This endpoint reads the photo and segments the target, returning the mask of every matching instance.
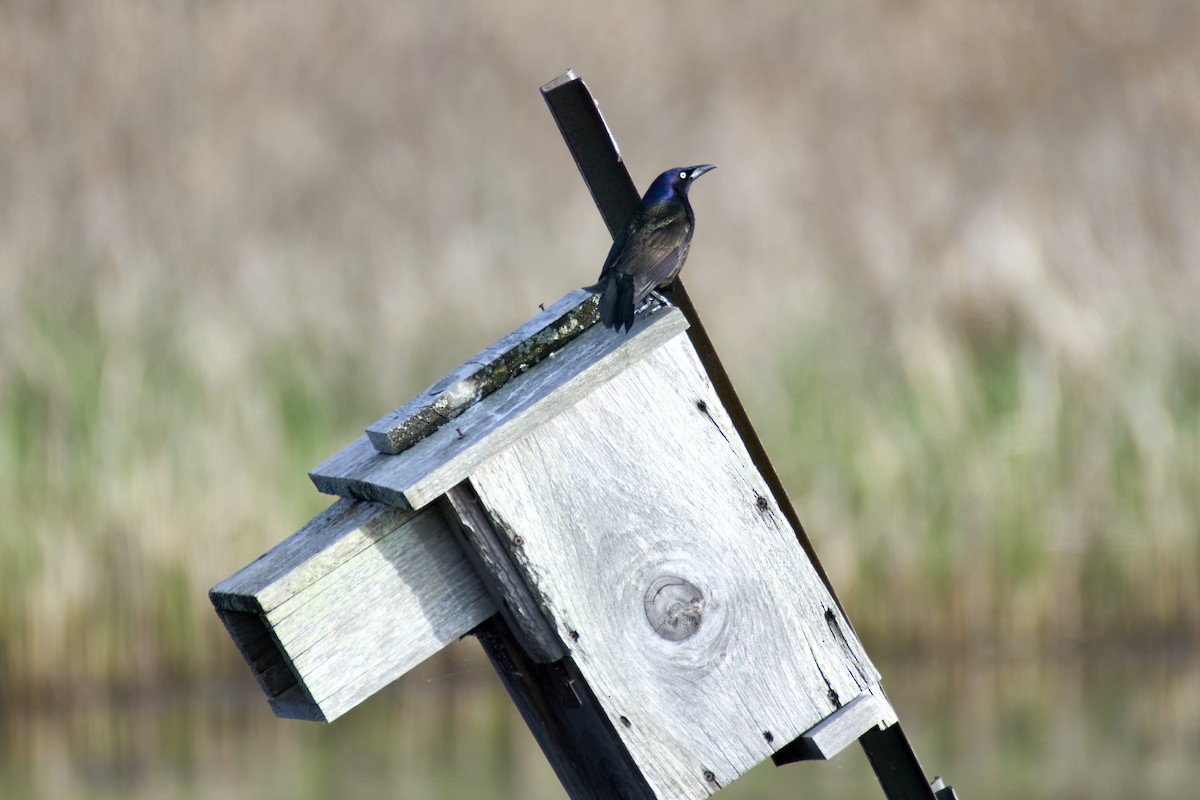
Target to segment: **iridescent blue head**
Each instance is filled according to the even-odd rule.
[[[707,164],[687,167],[679,167],[667,170],[657,177],[644,195],[643,202],[650,203],[663,202],[676,198],[681,199],[686,198],[689,187],[694,180],[707,172],[716,169],[716,165]]]

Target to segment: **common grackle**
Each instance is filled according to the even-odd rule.
[[[616,331],[623,325],[627,333],[631,329],[636,309],[654,289],[667,287],[679,273],[687,256],[694,229],[694,215],[688,199],[688,191],[692,181],[717,166],[708,164],[670,169],[658,176],[646,192],[640,204],[615,238],[597,282],[585,289],[600,295],[599,310],[602,324]]]

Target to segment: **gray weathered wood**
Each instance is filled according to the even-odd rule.
[[[401,452],[458,416],[472,405],[552,355],[597,321],[599,317],[595,297],[582,289],[567,295],[552,306],[464,363],[407,403],[366,428],[367,437],[379,452],[392,454]]]
[[[678,336],[476,468],[470,480],[501,539],[510,543],[512,556],[630,754],[659,798],[697,798],[711,794],[878,682],[878,674],[809,561],[742,444],[686,336]]]
[[[619,333],[594,325],[554,355],[462,413],[452,425],[446,425],[399,454],[379,454],[364,436],[311,471],[310,477],[321,492],[376,501],[403,508],[421,509],[468,476],[477,465],[574,403],[594,387],[606,381],[687,327],[679,310],[669,307],[637,316],[631,333]]]
[[[566,653],[566,649],[546,620],[533,595],[512,563],[507,550],[492,527],[469,484],[464,482],[448,490],[440,501],[445,519],[460,537],[466,554],[520,644],[533,660],[539,663],[548,663],[560,660]]]
[[[496,608],[437,509],[409,513],[374,503],[340,500],[271,551],[210,590],[212,603],[280,716],[329,722],[496,612]]]
[[[806,731],[798,738],[775,753],[772,757],[777,766],[801,760],[828,760],[856,741],[869,730],[886,728],[897,721],[896,714],[877,684],[876,686],[843,705],[832,714]]]

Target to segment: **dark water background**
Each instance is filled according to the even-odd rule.
[[[564,797],[554,775],[472,641],[457,644],[452,668],[425,666],[329,726],[275,719],[252,683],[194,688],[127,699],[97,698],[43,708],[10,707],[0,715],[0,797],[61,800],[247,798],[443,799],[475,797],[529,799]],[[1191,796],[1200,778],[1200,661],[1194,651],[1003,663],[884,663],[885,686],[929,775],[943,774],[965,800],[1012,798],[1178,798]],[[764,763],[718,794],[723,798],[883,798],[864,755],[854,746],[827,763],[802,763],[780,768]]]

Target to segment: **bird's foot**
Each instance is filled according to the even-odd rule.
[[[648,309],[651,314],[655,313],[661,309],[671,307],[671,302],[657,290],[652,290],[638,309],[639,313]]]

